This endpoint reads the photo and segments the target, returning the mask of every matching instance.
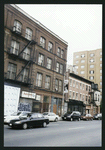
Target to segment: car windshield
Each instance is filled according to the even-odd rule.
[[[48,115],[48,113],[46,112],[44,113],[42,114],[44,115]]]
[[[10,115],[12,116],[18,116],[22,113],[20,112],[14,112],[14,113]]]

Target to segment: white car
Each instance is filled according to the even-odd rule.
[[[53,121],[57,122],[59,120],[59,116],[52,112],[45,112],[43,113],[44,117],[49,119],[49,121]]]
[[[19,118],[23,119],[27,118],[28,114],[32,113],[31,112],[25,111],[21,111],[19,112],[15,112],[12,114],[8,116],[9,115],[5,116],[4,117],[4,124],[7,124],[11,121],[9,120],[15,119],[19,119]]]

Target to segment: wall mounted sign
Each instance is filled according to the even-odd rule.
[[[21,97],[28,98],[35,99],[36,93],[26,92],[27,91],[23,91],[22,90]]]

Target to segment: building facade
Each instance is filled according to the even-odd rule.
[[[60,115],[62,114],[64,102],[63,99],[63,88],[64,74],[66,70],[67,55],[67,51],[68,43],[61,38],[39,22],[30,16],[17,6],[13,4],[5,4],[4,11],[4,83],[5,87],[4,94],[4,114],[8,114],[18,110],[28,110],[34,112],[41,112],[50,111]],[[9,94],[9,99],[8,97]]]
[[[102,96],[102,49],[95,49],[97,50],[85,51],[75,52],[73,55],[73,66],[74,64],[77,70],[78,74],[79,75],[93,82],[98,84],[98,87],[101,93]]]
[[[65,80],[67,81],[68,79],[68,90],[67,92],[63,92],[65,93],[64,95],[65,99],[65,103],[67,103],[67,111],[71,111],[69,112],[76,111],[80,111],[82,115],[83,114],[89,114],[93,115],[97,113],[100,113],[100,90],[99,92],[97,84],[93,84],[95,83],[82,77],[76,74],[70,72],[72,71],[68,70],[68,72],[66,72]]]

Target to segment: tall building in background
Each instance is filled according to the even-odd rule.
[[[73,55],[73,64],[77,70],[78,75],[79,75],[93,82],[98,84],[98,88],[100,91],[102,96],[102,49],[97,49],[95,50],[85,51],[75,52]]]

